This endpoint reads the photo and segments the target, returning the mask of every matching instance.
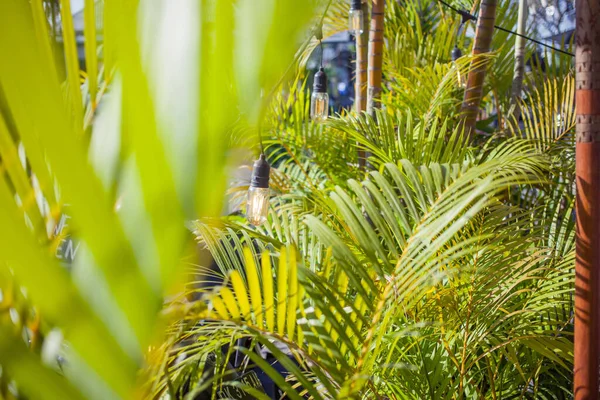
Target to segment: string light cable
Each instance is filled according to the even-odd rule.
[[[542,42],[533,38],[518,33],[502,27],[497,25],[494,25],[495,28],[510,34],[521,37],[527,40],[560,53],[573,57],[576,56],[572,53],[555,47]],[[462,18],[461,26],[466,22],[470,20],[477,21],[477,17],[464,10],[459,9],[447,3],[443,0],[438,0],[441,4],[459,14]]]
[[[323,65],[323,52],[322,36],[316,38],[319,40],[320,52],[320,59],[319,68],[314,77],[313,89],[311,99],[310,115],[312,120],[319,122],[323,122],[327,119],[329,110],[329,97],[327,91],[327,77]]]
[[[323,68],[323,46],[322,39],[319,39],[320,55],[320,68]]]

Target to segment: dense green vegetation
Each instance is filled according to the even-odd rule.
[[[490,55],[470,57],[471,40],[463,35],[457,39],[465,55],[454,64],[449,60],[460,18],[433,0],[388,1],[385,17],[384,82],[381,109],[371,115],[348,112],[319,125],[310,121],[304,62],[317,43],[311,33],[322,23],[325,37],[346,28],[347,2],[235,0],[168,2],[104,1],[101,47],[86,49],[88,71],[99,71],[97,76],[84,75],[82,103],[73,32],[62,23],[67,75],[61,78],[41,1],[0,0],[0,54],[12,61],[0,63],[0,258],[0,398],[78,399],[140,398],[191,399],[204,391],[216,396],[235,388],[260,398],[265,396],[238,379],[225,366],[234,349],[245,356],[236,373],[259,367],[291,398],[498,399],[569,398],[572,388],[572,308],[574,253],[574,83],[570,57],[547,52],[544,71],[533,63],[524,80],[519,122],[511,105],[515,38],[495,31]],[[268,222],[256,228],[239,213],[220,218],[227,183],[227,169],[241,148],[259,153],[259,134],[271,166],[271,201]],[[460,126],[463,91],[458,77],[482,62],[488,69],[477,135],[467,137]],[[67,270],[55,257],[67,231],[56,230],[66,214],[79,245],[74,263]],[[504,27],[516,24],[516,5],[502,0],[496,16]],[[228,190],[232,204],[244,197],[248,182],[236,183]],[[96,35],[93,15],[87,15],[86,44]],[[187,37],[178,53],[170,30]],[[359,150],[369,153],[369,168],[359,168]],[[257,347],[270,351],[269,361],[259,355]],[[282,375],[273,366],[275,360],[289,372]],[[528,45],[526,61],[536,54]]]

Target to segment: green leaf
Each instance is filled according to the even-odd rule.
[[[0,363],[8,375],[19,383],[19,389],[30,398],[35,398],[53,400],[58,400],[71,399],[76,400],[85,398],[82,394],[73,388],[64,377],[60,375],[55,371],[41,364],[41,360],[32,353],[19,338],[15,338],[8,328],[4,327],[0,327]]]
[[[84,9],[84,22],[85,56],[87,79],[90,96],[91,107],[93,111],[97,103],[98,81],[98,67],[96,31],[96,0],[85,0]]]

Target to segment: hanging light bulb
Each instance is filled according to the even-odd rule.
[[[260,225],[266,221],[268,212],[270,192],[269,186],[270,166],[266,160],[264,154],[261,154],[258,160],[254,162],[250,186],[249,186],[246,214],[247,218],[250,223],[256,226]]]
[[[460,49],[459,49],[456,44],[451,52],[451,57],[453,64],[453,65],[457,72],[457,77],[459,86],[464,88],[465,86],[466,88],[466,77],[463,73],[462,75],[460,69],[456,61],[461,57],[462,57],[462,53]]]
[[[327,91],[327,77],[323,67],[321,67],[314,77],[313,92],[311,98],[311,119],[318,121],[324,121],[328,118],[329,104],[329,97]]]
[[[352,0],[349,13],[349,31],[356,36],[360,36],[363,32],[363,22],[364,16],[363,14],[361,0]]]

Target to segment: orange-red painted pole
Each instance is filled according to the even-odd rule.
[[[576,253],[574,354],[574,392],[576,400],[599,400],[600,312],[600,128],[600,20],[600,2],[596,0],[576,0],[576,101],[577,115],[576,138],[576,175],[577,195],[576,208],[577,230]]]

